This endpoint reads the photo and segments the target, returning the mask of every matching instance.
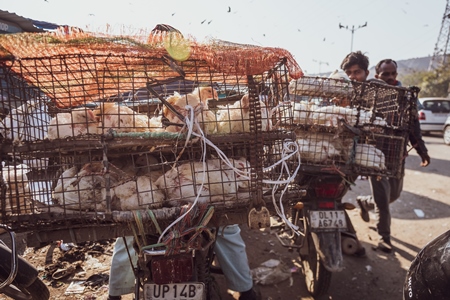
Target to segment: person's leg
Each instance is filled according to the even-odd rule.
[[[399,178],[389,178],[390,190],[390,203],[394,202],[396,200],[400,197],[403,187],[403,177]]]
[[[360,215],[363,220],[363,221],[368,222],[370,221],[369,211],[372,210],[374,210],[375,206],[375,205],[372,194],[367,196],[358,196],[356,199],[358,204],[360,208]]]
[[[378,234],[381,236],[381,240],[379,246],[382,250],[391,251],[390,235],[391,215],[390,216],[389,202],[391,193],[390,186],[388,178],[383,177],[379,180],[375,177],[370,177],[370,184],[374,201],[376,205],[376,211],[378,216],[377,225]]]
[[[214,250],[221,268],[226,278],[229,288],[235,291],[240,292],[246,291],[251,289],[253,285],[253,282],[246,252],[246,246],[240,234],[240,229],[238,225],[229,225],[231,226],[221,227],[220,226]]]
[[[137,261],[137,255],[133,247],[133,236],[125,237],[126,241],[126,245],[122,237],[117,238],[114,248],[113,256],[112,256],[110,273],[109,282],[109,299],[120,299],[121,295],[129,294],[134,292],[135,282],[135,278],[133,270],[130,264],[130,260],[128,255],[127,248],[128,247],[134,266],[136,265]]]

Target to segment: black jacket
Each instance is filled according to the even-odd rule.
[[[428,151],[422,138],[420,124],[418,119],[414,118],[409,135],[409,141],[410,143],[415,149],[419,155],[426,154]]]

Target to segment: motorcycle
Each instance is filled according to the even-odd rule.
[[[50,293],[47,287],[38,277],[38,270],[24,259],[17,254],[15,233],[7,225],[0,224],[0,230],[9,234],[11,247],[10,249],[3,241],[0,241],[0,257],[2,258],[0,261],[0,293],[17,300],[46,300],[50,298]]]
[[[355,231],[346,211],[356,208],[352,203],[343,203],[342,199],[350,187],[352,179],[351,177],[323,173],[305,172],[297,179],[297,183],[300,187],[300,201],[289,201],[288,205],[289,217],[288,221],[280,220],[271,226],[281,244],[291,251],[297,251],[301,263],[307,289],[311,295],[316,297],[324,294],[328,289],[331,281],[332,273],[338,272],[343,269],[343,253],[350,255],[362,254],[364,250],[357,239]]]
[[[196,206],[190,211],[188,206],[183,206],[181,214],[185,216],[181,222],[176,224],[172,231],[168,231],[166,235],[158,229],[158,234],[143,234],[134,236],[133,250],[138,254],[137,266],[134,272],[136,278],[135,293],[135,299],[141,299],[142,295],[146,299],[166,299],[207,300],[220,299],[220,289],[212,274],[223,274],[220,267],[215,266],[215,256],[214,248],[220,228],[210,227],[209,222],[213,214],[214,207],[205,208]],[[159,224],[155,223],[155,228],[160,228]]]

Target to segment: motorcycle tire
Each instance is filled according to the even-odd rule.
[[[50,297],[50,293],[46,285],[37,277],[34,282],[27,287],[22,286],[18,285],[10,285],[2,289],[0,292],[13,299],[18,300],[48,300]]]
[[[308,234],[308,255],[301,255],[301,259],[303,274],[305,277],[305,281],[307,289],[310,294],[315,297],[321,296],[327,292],[330,286],[332,273],[326,269],[315,247],[312,237]]]
[[[220,288],[217,282],[214,277],[211,273],[211,269],[213,257],[210,254],[211,249],[207,249],[210,251],[197,251],[195,257],[195,261],[197,280],[205,284],[206,292],[206,300],[217,300],[221,299],[220,292]]]

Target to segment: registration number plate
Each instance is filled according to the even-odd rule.
[[[343,210],[329,210],[325,211],[310,211],[310,216],[311,228],[316,230],[325,229],[346,229],[347,227],[345,213]]]
[[[144,299],[147,300],[203,300],[204,290],[204,283],[179,283],[177,284],[144,284]]]

